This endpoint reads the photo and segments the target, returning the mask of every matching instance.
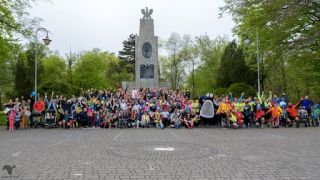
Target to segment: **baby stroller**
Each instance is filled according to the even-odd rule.
[[[47,111],[45,117],[44,128],[48,127],[49,128],[53,128],[57,127],[56,118],[56,112],[55,110],[51,110],[51,109]]]
[[[128,123],[129,118],[127,112],[123,111],[121,111],[119,117],[119,128],[126,128]]]
[[[300,123],[303,123],[305,126],[306,127],[310,126],[310,123],[308,113],[305,109],[304,107],[300,107],[298,111],[300,118]]]
[[[37,111],[33,111],[32,116],[32,123],[34,128],[38,128],[41,124],[41,121],[42,113]]]
[[[317,127],[319,126],[320,116],[320,104],[315,104],[312,109],[311,118],[312,124],[313,126],[317,126]]]

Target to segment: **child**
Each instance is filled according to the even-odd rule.
[[[87,113],[88,121],[88,125],[89,127],[93,126],[94,120],[93,111],[91,107],[87,108]]]
[[[162,121],[160,112],[160,108],[157,108],[156,112],[154,114],[154,120],[156,124],[156,128],[160,128],[163,129],[164,127]]]
[[[96,111],[95,115],[96,119],[95,117],[96,122],[95,125],[96,128],[100,128],[101,114],[100,115],[101,112],[100,111]]]
[[[282,115],[282,111],[281,107],[276,104],[272,104],[266,114],[269,114],[267,113],[271,112],[272,120],[272,127],[275,128],[279,128],[279,120],[281,113]]]
[[[15,116],[16,112],[15,109],[12,109],[10,113],[9,111],[9,119],[8,117],[9,123],[9,130],[14,131],[15,130],[14,125]]]
[[[256,127],[259,126],[257,127],[261,126],[259,127],[263,128],[265,122],[265,118],[264,117],[265,113],[261,108],[260,106],[257,106],[257,109],[255,115],[255,123]]]
[[[178,110],[179,109],[175,109],[173,113],[172,113],[170,118],[173,125],[170,127],[177,128],[177,129],[180,128],[181,123],[180,120],[180,114]]]
[[[15,127],[17,130],[20,126],[21,119],[22,117],[22,113],[20,108],[19,107],[15,107]]]
[[[61,127],[66,128],[66,123],[68,127],[70,124],[70,116],[68,112],[68,111],[67,109],[64,113],[64,117],[62,122],[59,122],[60,126],[63,126]]]
[[[184,119],[183,121],[187,128],[193,128],[194,127],[193,118],[192,120],[191,116],[189,112]]]
[[[242,113],[241,114],[239,107],[235,113],[235,115],[237,119],[237,124],[238,124],[241,129],[243,124],[243,119],[244,117]]]
[[[22,115],[22,120],[21,127],[22,129],[26,129],[27,127],[28,112],[29,112],[26,106],[23,108]]]
[[[231,123],[233,128],[236,129],[238,128],[237,119],[236,114],[235,116],[235,112],[233,109],[230,114],[230,123]]]
[[[142,127],[148,127],[149,128],[150,121],[150,117],[148,113],[148,112],[145,111],[143,115],[141,117],[141,123]]]

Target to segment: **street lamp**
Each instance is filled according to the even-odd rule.
[[[46,37],[43,40],[45,45],[49,45],[51,41],[49,38],[48,34],[48,30],[44,28],[39,28],[36,30],[35,37],[36,44],[35,53],[35,103],[37,100],[37,94],[38,96],[37,91],[37,52],[38,36],[38,32],[41,31],[46,33]]]
[[[257,29],[256,30],[256,40],[255,44],[256,48],[256,52],[257,68],[257,82],[258,90],[259,96],[261,91],[260,80],[260,61],[259,44],[259,35]],[[250,44],[250,40],[248,34],[248,33],[251,29],[249,28],[246,32],[246,37],[244,41],[245,46],[249,46]]]

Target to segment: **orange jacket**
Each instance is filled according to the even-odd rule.
[[[301,101],[300,100],[297,104],[293,105],[290,107],[288,106],[286,109],[287,112],[290,117],[294,118],[298,116],[299,116],[297,108],[299,105]]]
[[[272,116],[274,118],[280,117],[280,116],[282,112],[282,110],[280,106],[274,106],[270,107],[270,108],[267,112],[266,114],[268,114],[270,111]]]
[[[225,114],[229,114],[231,110],[232,109],[230,109],[228,104],[224,102],[221,102],[218,108],[217,113],[217,114],[221,114],[221,113]]]

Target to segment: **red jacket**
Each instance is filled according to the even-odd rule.
[[[44,101],[38,101],[34,103],[33,107],[35,111],[41,112],[45,110],[45,105]]]
[[[265,112],[261,110],[257,110],[255,116],[256,119],[258,119],[262,118],[265,114]]]
[[[237,121],[244,119],[243,118],[243,114],[242,113],[237,111],[236,113],[235,111],[235,115],[237,119]]]

